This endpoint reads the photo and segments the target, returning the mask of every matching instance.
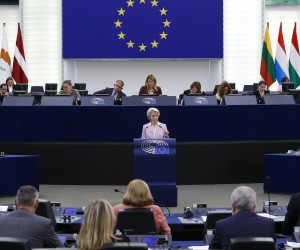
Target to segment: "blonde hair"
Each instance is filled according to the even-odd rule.
[[[152,107],[148,109],[147,112],[147,117],[150,121],[150,117],[153,112],[156,112],[158,114],[158,118],[160,115],[160,111],[156,108]]]
[[[82,250],[86,250],[101,249],[103,245],[108,244],[113,242],[119,239],[113,235],[113,233],[116,221],[114,212],[112,207],[110,203],[102,198],[98,200],[94,200],[90,202],[85,212],[84,220],[79,233],[77,240],[77,244],[78,248]]]
[[[138,207],[142,207],[148,205],[152,205],[154,202],[153,198],[148,185],[147,184],[147,183],[142,180],[138,179],[134,179],[136,180],[133,180],[128,184],[127,191],[123,199],[123,204],[128,205],[136,206]]]

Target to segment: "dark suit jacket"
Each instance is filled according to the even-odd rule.
[[[143,86],[140,88],[139,95],[148,94],[148,91],[147,86]],[[160,87],[159,86],[155,86],[157,87],[157,91],[154,92],[154,94],[159,96],[162,95],[162,91]]]
[[[95,92],[94,95],[97,94],[108,94],[112,95],[114,88],[105,88],[105,89]],[[126,96],[126,94],[121,91],[119,91],[117,97],[117,99],[123,99],[121,98]]]
[[[259,90],[256,90],[255,93],[257,100],[257,104],[265,104],[264,99],[264,97],[260,95],[260,94]],[[266,95],[266,92],[265,93]]]
[[[62,243],[57,236],[54,230],[51,220],[37,215],[25,209],[19,209],[5,215],[0,216],[0,237],[13,237],[29,239],[31,248],[57,247],[63,247]]]
[[[293,233],[294,229],[293,227],[297,225],[297,222],[300,216],[300,192],[293,195],[290,200],[287,209],[287,213],[285,217],[285,220],[282,225],[282,229],[283,233],[288,234],[289,234]]]
[[[275,240],[275,225],[272,219],[262,217],[248,210],[242,210],[236,214],[225,219],[216,222],[216,230],[213,238],[209,247],[211,249],[229,249],[230,242],[231,238],[244,237],[271,237]]]

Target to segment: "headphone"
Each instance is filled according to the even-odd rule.
[[[192,212],[191,207],[185,207],[184,210],[184,216],[182,217],[187,218],[194,216],[193,215],[193,210]]]

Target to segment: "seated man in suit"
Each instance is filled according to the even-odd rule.
[[[273,220],[268,218],[261,217],[254,212],[256,205],[256,195],[255,191],[251,188],[246,186],[240,186],[235,189],[231,195],[232,209],[232,213],[233,215],[225,219],[216,222],[215,233],[211,242],[208,249],[229,249],[230,241],[232,238],[253,237],[271,237],[275,239],[275,225]]]
[[[294,230],[294,226],[299,226],[300,218],[300,192],[293,195],[292,196],[289,202],[287,209],[287,213],[285,217],[285,219],[282,225],[282,230],[284,234],[292,234]]]
[[[0,237],[13,237],[29,239],[30,247],[33,248],[56,247],[63,247],[63,245],[60,241],[54,230],[54,228],[50,219],[36,215],[35,212],[38,206],[38,192],[35,187],[29,186],[21,186],[17,192],[17,195],[15,200],[16,210],[12,212],[5,215],[0,216]]]
[[[4,83],[0,85],[0,95],[3,96],[8,96],[8,85],[5,83]]]
[[[112,96],[114,96],[115,100],[121,100],[122,98],[122,97],[126,96],[126,94],[122,92],[122,90],[124,86],[124,82],[121,80],[117,80],[115,84],[114,83],[114,88],[106,88],[102,90],[95,92],[94,95],[99,94],[108,94]]]

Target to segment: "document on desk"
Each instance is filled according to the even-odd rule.
[[[206,222],[207,216],[201,216],[202,221],[205,222]]]
[[[286,246],[294,248],[300,248],[300,243],[292,242],[287,241]]]
[[[188,247],[189,249],[196,250],[208,250],[209,249],[209,245],[206,245],[202,246],[192,246]]]

